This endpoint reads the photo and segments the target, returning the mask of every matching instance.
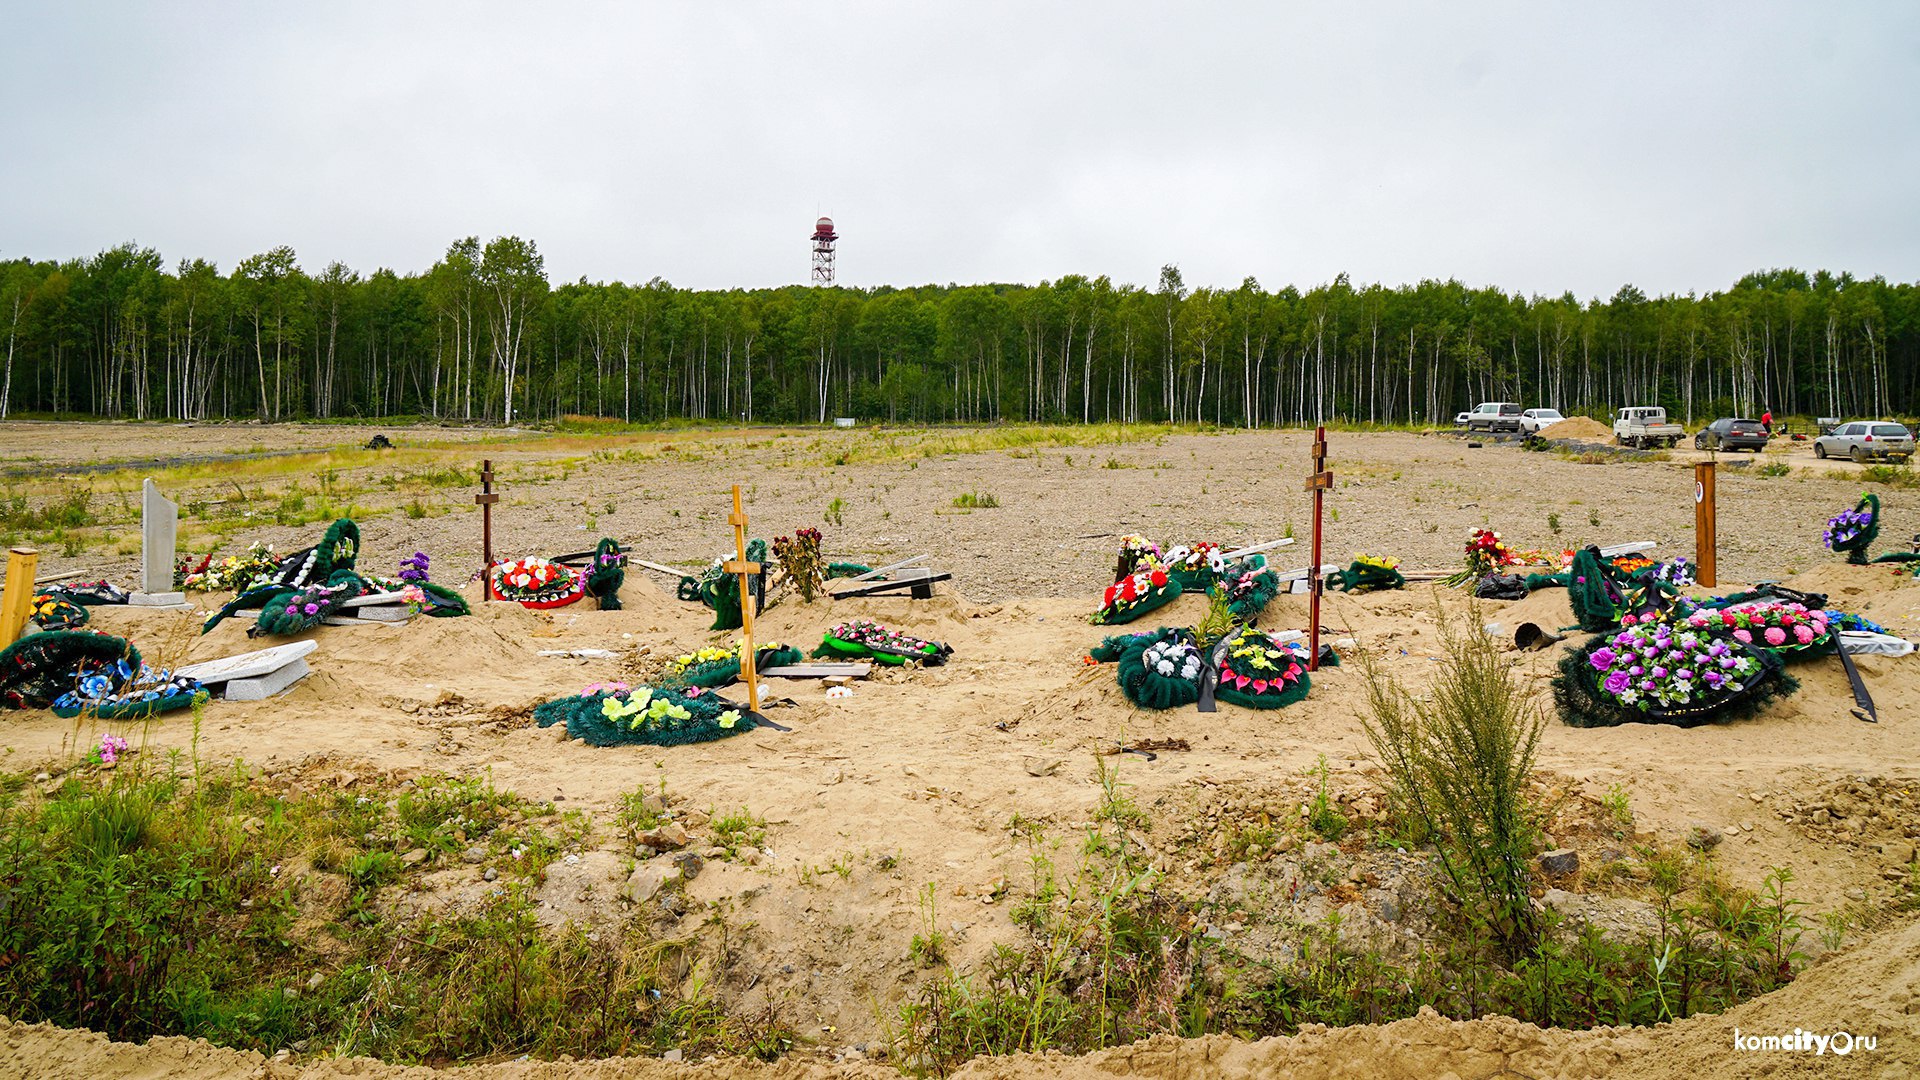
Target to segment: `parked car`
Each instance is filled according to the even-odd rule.
[[[1701,429],[1694,437],[1695,449],[1732,451],[1749,450],[1759,454],[1767,446],[1769,437],[1763,425],[1757,420],[1742,418],[1720,418]]]
[[[1469,432],[1483,430],[1490,433],[1503,432],[1520,433],[1522,409],[1521,404],[1509,402],[1487,402],[1478,404],[1468,415],[1466,426]]]
[[[1858,463],[1877,458],[1901,461],[1909,460],[1916,449],[1913,435],[1904,425],[1889,421],[1855,421],[1839,425],[1829,434],[1822,435],[1814,440],[1815,457],[1846,456]]]
[[[1455,425],[1461,427],[1466,426],[1471,415],[1471,411],[1464,411],[1457,414],[1454,420]]]
[[[1543,429],[1558,423],[1566,418],[1555,409],[1545,408],[1524,410],[1521,417],[1521,431],[1527,434],[1536,434]]]
[[[1685,434],[1684,427],[1669,423],[1663,407],[1627,407],[1618,410],[1613,428],[1615,438],[1621,445],[1639,448],[1659,447],[1671,449]]]

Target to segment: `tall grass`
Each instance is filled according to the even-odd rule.
[[[1524,955],[1539,939],[1539,923],[1532,904],[1529,862],[1538,816],[1527,800],[1526,786],[1545,721],[1492,636],[1484,632],[1476,605],[1464,622],[1440,613],[1442,657],[1426,696],[1417,698],[1378,667],[1363,649],[1361,667],[1368,686],[1369,715],[1362,718],[1367,736],[1390,777],[1394,799],[1422,832],[1435,838],[1442,867],[1459,903],[1471,914],[1484,918],[1508,960]]]
[[[496,790],[483,778],[426,778],[392,791],[285,796],[263,789],[243,771],[191,770],[195,780],[176,779],[176,763],[144,772],[136,756],[104,779],[81,769],[47,797],[13,783],[0,785],[0,1011],[17,1019],[91,1028],[125,1040],[177,1033],[270,1053],[289,1046],[411,1062],[535,1055],[605,1056],[680,1048],[688,1053],[729,1052],[772,1058],[794,1045],[794,1035],[771,1013],[747,1018],[725,1010],[696,968],[697,941],[653,938],[644,920],[549,933],[535,918],[536,874],[579,838],[577,819],[536,826],[553,810]],[[501,881],[477,907],[458,914],[407,917],[377,900],[381,890],[419,888],[412,879],[462,848],[479,850]],[[418,848],[427,854],[416,866],[399,853]]]

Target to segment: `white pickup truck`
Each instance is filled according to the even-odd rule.
[[[1629,407],[1618,410],[1613,427],[1614,438],[1621,445],[1638,448],[1672,448],[1686,433],[1681,425],[1668,423],[1664,407]]]

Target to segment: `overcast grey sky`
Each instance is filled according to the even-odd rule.
[[[829,213],[841,229],[840,281],[856,285],[1042,280],[1074,272],[1151,285],[1162,263],[1180,264],[1190,284],[1315,285],[1344,270],[1357,282],[1452,278],[1532,292],[1609,296],[1625,281],[1655,292],[1723,289],[1749,269],[1788,265],[1920,279],[1920,3],[1756,4],[1333,4],[335,3],[14,3],[0,38],[0,257],[73,258],[128,240],[231,267],[244,256],[289,243],[311,273],[336,258],[359,270],[425,271],[456,237],[517,234],[537,241],[554,281],[662,278],[696,288],[805,282],[812,220]]]

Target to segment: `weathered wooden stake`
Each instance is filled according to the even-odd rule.
[[[482,592],[483,600],[490,600],[492,596],[490,573],[494,562],[491,544],[491,508],[500,498],[499,494],[492,491],[493,476],[490,459],[484,460],[481,476],[482,492],[474,497],[476,504],[480,505],[483,513],[483,543]]]
[[[740,489],[737,484],[732,487],[733,510],[728,520],[736,532],[736,560],[723,565],[724,572],[738,576],[742,617],[741,672],[747,684],[749,709],[758,712],[757,679],[754,664],[753,626],[754,602],[749,580],[761,572],[761,564],[749,562],[746,553],[748,520],[742,508]]]
[[[1696,575],[1699,585],[1710,587],[1716,586],[1716,556],[1717,552],[1715,464],[1710,461],[1695,463],[1696,488]]]
[[[1317,427],[1312,448],[1313,472],[1308,479],[1306,486],[1313,494],[1313,519],[1310,582],[1310,599],[1309,656],[1308,671],[1317,671],[1320,648],[1319,639],[1321,600],[1325,580],[1320,570],[1322,554],[1322,518],[1324,493],[1332,487],[1332,473],[1325,468],[1327,447],[1324,424]]]
[[[0,593],[0,650],[19,640],[30,612],[34,593],[34,573],[37,562],[37,548],[15,547],[10,549],[5,576],[4,591]]]

